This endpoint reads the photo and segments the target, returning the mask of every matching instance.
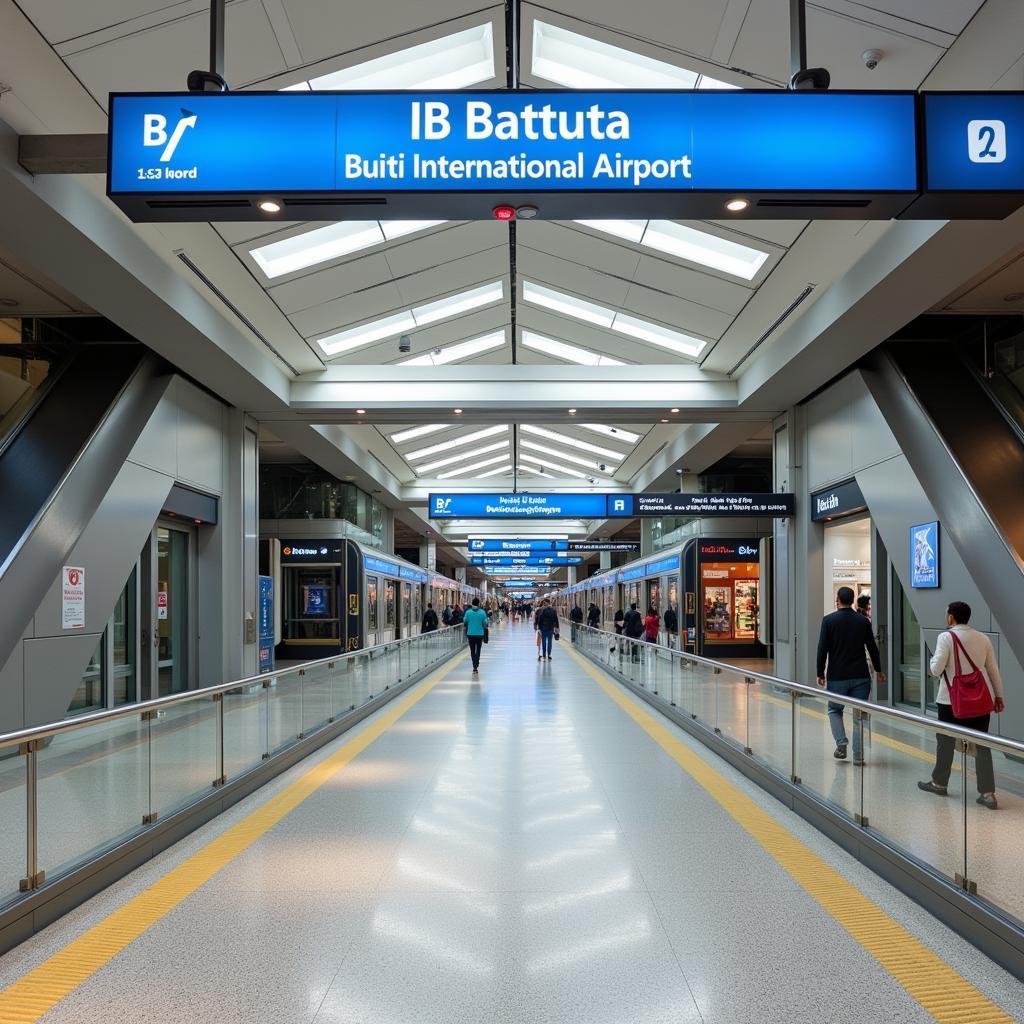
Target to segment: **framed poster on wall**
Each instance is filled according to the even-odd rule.
[[[912,588],[937,589],[940,585],[939,524],[935,521],[910,527],[910,576]]]

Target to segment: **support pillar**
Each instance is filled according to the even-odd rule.
[[[426,541],[419,546],[419,563],[421,567],[431,572],[435,572],[437,568],[437,546],[435,541]]]

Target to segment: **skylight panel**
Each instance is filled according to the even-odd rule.
[[[653,58],[535,19],[533,37],[532,72],[539,77],[570,88],[644,88],[693,89],[697,82],[698,74]]]
[[[414,307],[412,313],[418,326],[422,327],[501,300],[503,296],[503,281],[495,281],[463,292]]]
[[[415,366],[443,365],[471,357],[501,347],[505,342],[505,334],[502,330],[487,335],[444,347],[437,353],[432,351],[425,354],[401,361],[400,365]]]
[[[423,230],[446,223],[443,221],[345,221],[311,230],[250,250],[253,259],[268,278],[272,279],[354,253]]]
[[[669,220],[651,220],[643,237],[643,245],[700,265],[739,277],[748,281],[752,280],[768,258],[769,253]]]
[[[547,455],[562,459],[591,470],[600,470],[603,464],[595,460],[588,459],[555,449],[521,437],[519,441],[520,446]]]
[[[410,311],[404,311],[372,322],[318,339],[318,343],[324,353],[330,356],[341,354],[394,336],[415,328],[417,324]]]
[[[492,79],[495,74],[494,49],[492,25],[488,23],[394,52],[354,66],[311,79],[310,86],[315,90],[375,90],[452,89],[465,88]]]
[[[601,231],[637,244],[641,242],[648,223],[644,220],[577,220],[576,223],[595,230]]]
[[[474,473],[478,470],[496,464],[494,463],[502,462],[507,459],[508,455],[504,453],[493,457],[482,460],[470,465],[446,472],[438,475],[438,479],[445,479]]]
[[[391,440],[399,444],[445,429],[449,428],[452,424],[426,424],[404,430],[391,435]]]
[[[508,429],[508,425],[496,425],[455,437],[445,442],[407,454],[405,458],[410,462],[422,458],[491,437]]]
[[[506,440],[461,453],[424,465],[414,468],[416,473],[421,476],[432,472],[437,469],[470,459],[476,458],[482,455],[508,448],[510,441]]]
[[[611,437],[633,445],[641,439],[641,435],[632,432],[619,427],[615,427],[603,424],[580,423],[575,426]]]
[[[525,347],[568,362],[583,365],[612,365],[621,366],[626,364],[621,361],[581,347],[524,330],[521,337],[522,343]]]
[[[698,356],[705,346],[706,342],[662,326],[648,322],[626,314],[618,313],[612,329],[624,334],[683,355],[694,357]]]
[[[582,299],[524,280],[523,285],[523,300],[528,302],[604,328],[610,328],[614,320],[614,311]]]
[[[497,281],[382,318],[360,326],[324,336],[317,341],[324,353],[330,356],[341,354],[459,314],[500,300],[503,295],[503,281]]]
[[[621,461],[625,456],[624,454],[542,427],[531,424],[522,424],[520,428],[523,432],[548,439],[566,446],[588,451],[608,458],[615,461]]]
[[[485,478],[512,472],[512,467],[511,463],[508,463],[496,469],[492,469],[482,473],[478,474],[478,478]]]
[[[576,478],[582,479],[586,479],[586,474],[577,470],[573,469],[548,461],[541,463],[537,457],[521,453],[520,458],[523,462],[528,462],[537,461],[541,467],[553,472]]]

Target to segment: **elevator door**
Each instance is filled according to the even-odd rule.
[[[195,532],[185,527],[158,525],[153,534],[153,585],[151,591],[152,650],[155,662],[153,674],[156,684],[154,697],[185,691],[195,685],[192,668],[195,654],[192,633],[194,627],[192,609],[195,548]]]

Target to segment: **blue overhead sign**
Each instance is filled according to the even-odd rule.
[[[564,540],[544,539],[487,539],[471,538],[467,540],[467,548],[472,552],[491,552],[522,553],[556,551],[564,551],[568,549],[568,542]]]
[[[645,565],[646,575],[651,576],[674,571],[679,569],[680,565],[680,560],[678,555],[671,557],[659,560]]]
[[[525,555],[521,556],[509,555],[485,555],[471,557],[472,564],[480,566],[545,566],[560,567],[580,564],[584,559],[580,556],[536,555]]]
[[[497,493],[491,494],[471,493],[429,494],[428,514],[431,519],[478,518],[488,519],[604,518],[607,511],[606,495],[581,493]]]
[[[400,577],[400,567],[387,561],[368,555],[364,555],[364,566],[367,571],[372,572],[378,572],[396,577]]]

